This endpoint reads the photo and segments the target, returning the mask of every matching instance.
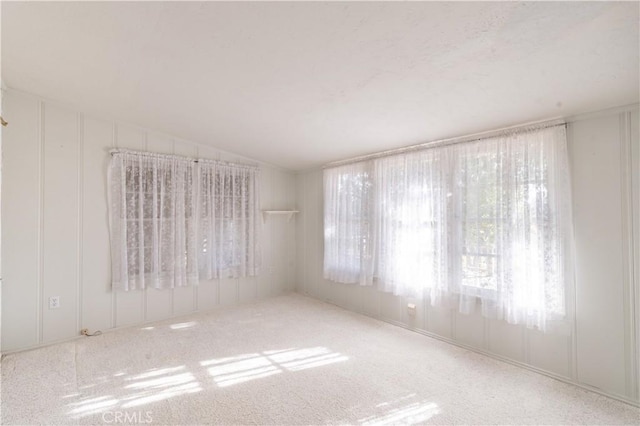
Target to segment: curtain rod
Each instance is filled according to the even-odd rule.
[[[240,163],[236,163],[228,161],[199,158],[190,157],[171,154],[154,153],[152,152],[131,150],[127,149],[110,149],[108,153],[112,156],[119,153],[127,154],[131,154],[144,157],[174,159],[179,159],[185,161],[197,163],[210,163],[230,166],[237,167],[241,167],[255,169],[259,169],[259,165],[255,165]]]
[[[363,161],[384,157],[402,154],[410,152],[424,150],[442,146],[446,146],[461,143],[478,141],[515,133],[523,133],[552,127],[565,126],[567,122],[563,119],[555,119],[536,122],[520,125],[484,132],[477,133],[464,136],[426,142],[415,145],[393,149],[355,157],[348,159],[335,161],[324,165],[323,169],[336,167]]]

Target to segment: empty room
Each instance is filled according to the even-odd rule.
[[[617,424],[640,425],[640,2],[209,2],[169,1],[57,2],[1,1],[1,222],[0,425],[176,425]]]

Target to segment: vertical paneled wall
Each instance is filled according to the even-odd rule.
[[[199,286],[164,290],[148,289],[144,291],[112,292],[110,288],[110,252],[108,224],[106,171],[109,159],[109,148],[124,148],[242,162],[252,161],[204,146],[143,129],[90,117],[24,93],[8,90],[3,97],[4,117],[12,123],[3,130],[3,175],[2,236],[4,281],[2,291],[2,351],[8,351],[32,347],[78,336],[80,329],[103,330],[167,318],[263,298],[293,289],[295,272],[295,219],[290,222],[283,216],[269,216],[261,228],[262,270],[258,277],[202,281]],[[288,171],[261,165],[261,209],[290,209],[295,207],[295,176]],[[51,296],[60,296],[60,308],[49,310],[48,301]]]
[[[640,245],[640,140],[638,136],[638,108],[633,108],[573,118],[568,126],[575,226],[576,285],[567,290],[575,294],[575,306],[568,307],[575,319],[575,328],[547,334],[475,315],[464,315],[448,309],[429,306],[422,302],[379,292],[369,287],[333,283],[322,278],[323,234],[322,170],[315,170],[298,174],[296,188],[300,213],[297,224],[298,254],[297,263],[297,290],[302,293],[424,333],[429,334],[501,358],[511,360],[531,368],[636,404],[640,402],[638,389],[640,346],[639,338],[640,318]],[[407,303],[417,304],[416,316],[409,316]]]
[[[10,89],[3,96],[3,115],[12,124],[3,130],[2,247],[3,280],[2,293],[2,351],[12,351],[76,337],[81,328],[106,330],[267,297],[294,288],[301,292],[377,318],[504,358],[631,402],[639,403],[640,307],[640,144],[637,108],[576,118],[568,126],[574,209],[576,257],[575,328],[562,333],[546,334],[502,322],[426,305],[421,301],[394,296],[365,287],[337,284],[322,279],[323,240],[322,170],[315,170],[295,175],[273,167],[262,166],[261,209],[298,209],[302,212],[289,223],[284,215],[269,216],[262,227],[262,271],[259,277],[202,281],[198,287],[113,293],[110,289],[110,256],[109,252],[106,173],[109,149],[119,147],[243,162],[249,160],[155,132],[91,117]],[[61,308],[48,309],[50,296],[60,296]],[[416,316],[409,316],[406,303],[417,304]]]

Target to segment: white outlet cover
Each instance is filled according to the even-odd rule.
[[[56,309],[60,307],[60,297],[58,296],[54,296],[49,298],[49,309]]]

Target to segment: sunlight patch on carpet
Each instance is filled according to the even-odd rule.
[[[380,415],[374,415],[357,420],[364,426],[382,425],[403,424],[415,424],[423,422],[440,413],[438,405],[432,402],[418,402],[391,409]]]
[[[260,353],[243,354],[236,356],[209,360],[200,362],[201,366],[212,366],[207,370],[218,386],[224,387],[281,373],[286,370],[291,372],[314,368],[348,360],[348,357],[324,347],[313,347],[301,349],[293,348],[278,350],[271,350]]]
[[[193,327],[197,325],[197,322],[193,321],[189,321],[191,322],[186,322],[173,324],[169,326],[172,330],[179,330]]]

